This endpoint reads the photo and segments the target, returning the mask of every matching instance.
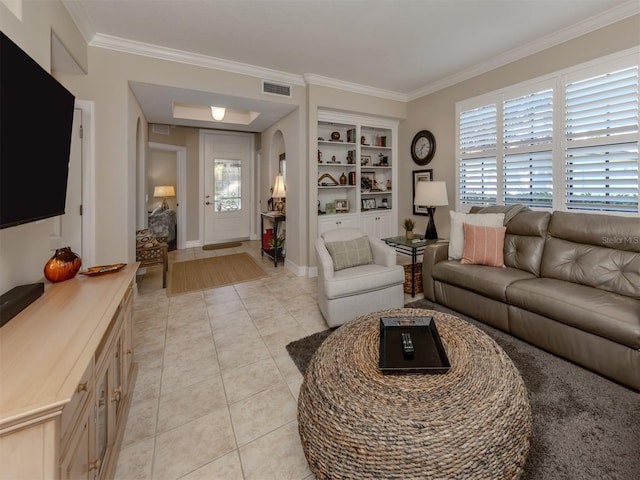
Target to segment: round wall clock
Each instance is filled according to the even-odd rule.
[[[427,165],[432,160],[435,153],[436,143],[434,135],[429,130],[422,130],[415,135],[411,145],[411,154],[414,162],[421,166]]]

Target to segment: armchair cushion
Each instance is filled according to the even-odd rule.
[[[338,271],[355,266],[373,264],[373,258],[368,237],[362,236],[351,240],[327,242],[325,245],[332,258],[334,271]]]
[[[156,238],[154,232],[149,229],[145,229],[136,231],[136,249],[154,247],[160,245]]]
[[[332,279],[325,281],[324,290],[327,298],[332,299],[355,296],[361,294],[369,292],[382,291],[386,288],[392,285],[402,285],[404,281],[404,271],[402,267],[398,266],[392,268],[374,264],[370,264],[351,269],[345,269],[337,273]]]

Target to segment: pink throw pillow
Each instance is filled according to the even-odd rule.
[[[464,235],[464,249],[463,256],[460,262],[463,264],[470,264],[485,265],[499,267],[505,267],[503,251],[506,227],[489,227],[477,226],[463,223]]]

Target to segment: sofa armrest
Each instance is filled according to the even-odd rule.
[[[334,268],[333,261],[326,247],[322,238],[318,238],[315,243],[315,247],[317,255],[318,269],[318,279],[334,278]]]
[[[369,236],[369,240],[373,257],[373,263],[383,266],[387,266],[387,267],[396,265],[396,253],[394,249],[381,240]]]
[[[423,256],[422,272],[423,280],[423,289],[424,297],[432,301],[435,301],[435,290],[434,281],[431,274],[434,265],[439,262],[447,260],[449,243],[447,242],[442,242],[429,245],[425,248]]]

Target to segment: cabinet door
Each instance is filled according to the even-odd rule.
[[[95,427],[95,442],[96,454],[94,462],[97,466],[98,471],[97,475],[99,479],[108,451],[109,423],[110,423],[109,400],[109,380],[110,368],[105,368],[98,378],[98,382],[96,386]]]
[[[392,213],[381,211],[372,213],[362,214],[360,220],[360,228],[368,235],[375,238],[385,238],[393,236],[394,232],[392,222]]]
[[[123,403],[124,385],[125,374],[124,341],[123,331],[121,331],[114,341],[114,345],[112,361],[113,375],[112,374],[111,397],[110,399],[115,417],[116,424],[119,425],[121,418],[121,412]]]
[[[379,234],[378,238],[385,238],[392,237],[396,235],[396,229],[393,223],[393,216],[391,212],[382,212],[377,214],[379,218],[378,222]]]
[[[324,216],[318,220],[318,235],[320,235],[326,231],[341,228],[349,227],[360,228],[358,218],[356,215],[350,215],[342,214],[340,215],[334,215]]]
[[[93,410],[90,403],[90,408],[84,410],[82,415],[78,420],[77,427],[71,438],[68,450],[60,465],[60,478],[64,480],[93,480],[97,464],[93,462],[91,428],[92,430]]]
[[[133,284],[130,284],[126,294],[123,306],[123,312],[124,316],[123,329],[124,348],[123,357],[124,368],[123,377],[123,385],[124,389],[123,394],[128,395],[128,391],[133,360],[133,309]]]

